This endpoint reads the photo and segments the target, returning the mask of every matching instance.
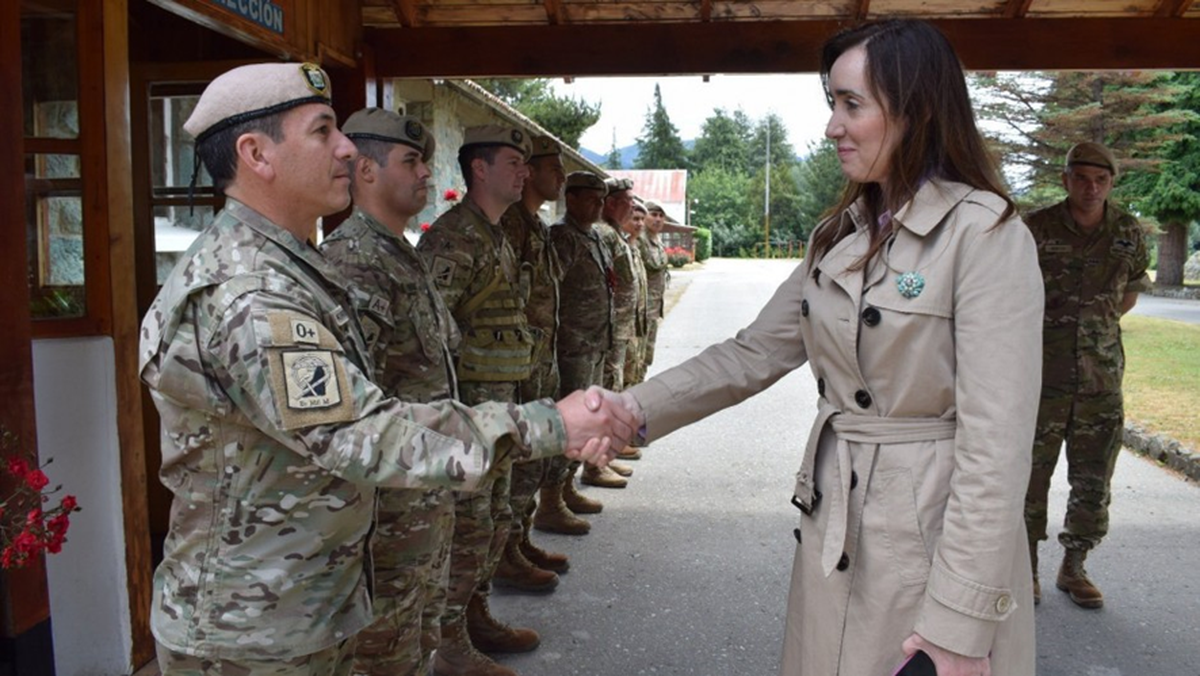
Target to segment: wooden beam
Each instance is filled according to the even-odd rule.
[[[564,17],[562,5],[562,0],[544,0],[544,4],[548,21],[550,25],[558,25],[564,23]]]
[[[820,47],[831,35],[850,24],[841,20],[754,22],[631,23],[617,24],[396,29],[367,29],[364,40],[375,48],[379,77],[483,77],[584,76],[817,72]],[[1069,19],[968,19],[932,21],[952,40],[965,67],[974,70],[1200,69],[1200,19]],[[476,49],[464,49],[463,45],[486,45],[488,56],[480,59]],[[640,44],[651,50],[628,50],[628,44]]]
[[[1161,0],[1155,12],[1155,16],[1161,18],[1182,17],[1190,8],[1193,4],[1194,0]]]
[[[860,22],[866,20],[870,11],[870,0],[859,0],[858,5],[854,13],[855,20]]]
[[[411,28],[418,26],[418,19],[415,4],[415,0],[392,0],[392,9],[396,16],[397,20],[403,28]]]
[[[701,0],[700,7],[700,20],[703,22],[707,22],[711,21],[712,15],[712,0]]]
[[[1003,12],[1004,17],[1009,18],[1023,18],[1027,13],[1032,3],[1032,0],[1008,0]]]

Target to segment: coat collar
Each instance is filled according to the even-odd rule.
[[[899,209],[893,218],[900,226],[916,235],[923,237],[935,228],[949,212],[973,192],[974,188],[961,183],[932,179],[925,182],[909,202]]]

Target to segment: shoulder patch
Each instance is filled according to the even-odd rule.
[[[282,353],[287,397],[287,408],[294,410],[303,410],[328,408],[341,403],[340,385],[333,353],[327,350],[308,350],[304,351],[290,351]]]
[[[444,287],[451,286],[454,278],[454,274],[457,266],[456,262],[448,258],[440,256],[435,256],[431,266],[431,275],[437,285]]]
[[[391,302],[386,297],[381,294],[374,294],[370,299],[368,306],[368,310],[382,316],[385,316],[389,314]]]

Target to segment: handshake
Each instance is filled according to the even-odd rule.
[[[645,421],[641,406],[629,393],[615,393],[593,385],[585,391],[577,390],[555,404],[564,420],[567,437],[566,457],[587,462],[598,467],[603,467],[636,438]]]

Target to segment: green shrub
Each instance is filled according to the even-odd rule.
[[[711,230],[704,228],[698,228],[695,233],[695,257],[696,261],[704,261],[711,257],[712,249],[712,234]]]

